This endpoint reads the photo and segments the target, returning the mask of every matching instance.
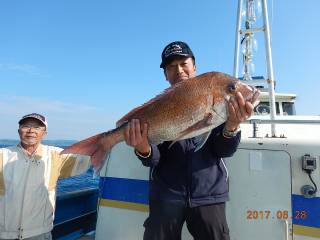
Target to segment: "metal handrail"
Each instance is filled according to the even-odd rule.
[[[254,119],[252,118],[247,120],[243,123],[247,123],[254,124],[252,123],[265,124],[269,124],[273,123],[278,124],[320,124],[320,118],[319,120],[313,119],[273,119],[275,120],[269,119]]]
[[[55,227],[59,226],[72,221],[85,217],[90,216],[88,215],[96,214],[97,212],[97,210],[93,210],[88,212],[77,216],[66,220],[58,223],[55,223],[54,226]]]
[[[290,228],[288,220],[283,220],[285,224],[285,240],[290,240],[290,235],[289,226]]]

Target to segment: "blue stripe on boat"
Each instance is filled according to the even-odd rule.
[[[126,202],[138,203],[145,204],[149,204],[148,198],[149,188],[149,184],[148,180],[142,180],[122,178],[106,177],[100,177],[100,181],[99,185],[100,189],[100,198]]]
[[[301,225],[311,227],[320,228],[320,197],[310,198],[306,198],[300,195],[297,195],[293,194],[292,197],[292,218],[293,224],[297,225]],[[305,211],[306,214],[302,215],[300,212]]]

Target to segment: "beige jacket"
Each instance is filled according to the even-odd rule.
[[[57,181],[59,177],[70,177],[81,173],[87,170],[90,165],[90,161],[89,157],[78,155],[58,155],[63,149],[50,146],[40,145],[33,156],[29,157],[20,146],[9,147],[0,149],[0,239],[6,239],[27,238],[51,231],[53,227],[54,212],[55,208],[56,188]]]

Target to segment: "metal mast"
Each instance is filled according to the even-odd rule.
[[[240,53],[240,44],[243,48],[242,58],[243,56],[243,80],[253,82],[252,80],[253,66],[253,56],[255,49],[256,41],[254,38],[254,33],[260,32],[264,33],[265,46],[267,70],[267,80],[269,95],[270,112],[270,116],[271,120],[274,120],[276,115],[275,94],[274,89],[274,76],[272,60],[271,41],[269,25],[268,13],[267,6],[267,0],[261,0],[262,13],[263,17],[263,26],[259,28],[254,28],[256,21],[256,17],[257,6],[260,2],[260,0],[239,0],[238,3],[237,21],[236,34],[235,46],[234,63],[234,76],[238,78],[239,65]],[[242,13],[243,1],[246,5],[245,28],[241,30],[242,22]],[[275,123],[272,121],[271,126],[271,136],[275,137],[276,135]]]

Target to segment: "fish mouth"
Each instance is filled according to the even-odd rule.
[[[251,85],[246,85],[245,88],[246,86],[246,91],[244,92],[247,92],[246,96],[244,97],[245,101],[249,101],[250,102],[255,106],[260,102],[258,101],[257,101],[260,94],[260,91],[255,87]]]
[[[249,86],[252,90],[252,95],[250,99],[248,100],[254,105],[256,105],[260,102],[258,101],[257,100],[260,94],[260,91],[256,88],[250,85]]]

